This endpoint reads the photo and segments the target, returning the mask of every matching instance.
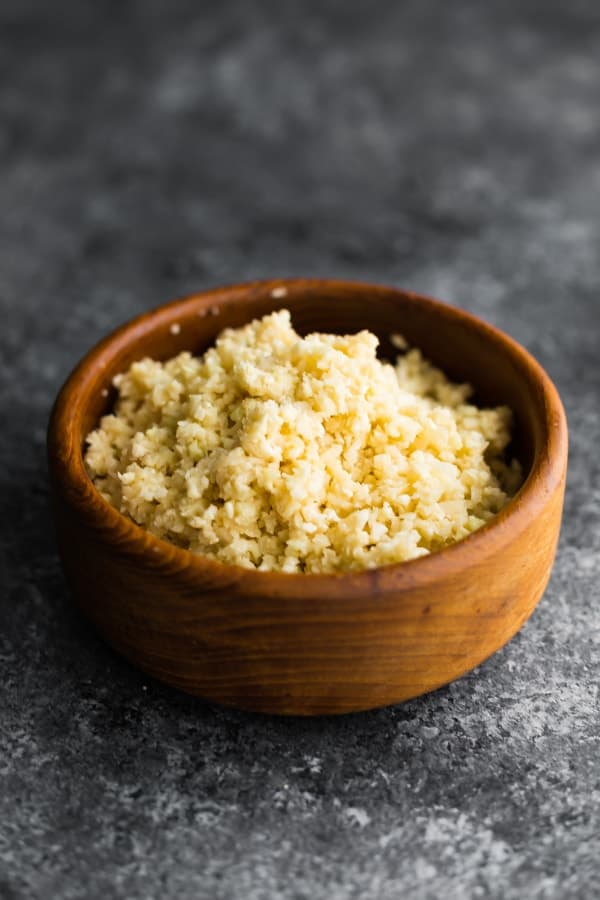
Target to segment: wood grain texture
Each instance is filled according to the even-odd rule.
[[[70,376],[57,398],[48,431],[48,458],[58,539],[65,572],[76,602],[110,644],[150,674],[184,690],[218,702],[270,713],[311,715],[350,712],[398,702],[432,690],[473,668],[509,640],[528,618],[548,583],[559,532],[567,461],[567,427],[562,404],[548,376],[523,348],[494,328],[455,308],[395,289],[355,282],[299,280],[260,282],[217,289],[174,302],[125,325],[91,351]],[[83,440],[112,402],[111,377],[144,355],[164,360],[185,349],[202,353],[224,326],[236,326],[281,307],[290,308],[294,325],[302,334],[312,330],[352,332],[366,327],[380,336],[383,355],[393,356],[388,335],[399,331],[455,380],[470,380],[480,403],[509,403],[517,417],[516,449],[529,476],[520,492],[493,521],[465,540],[441,552],[410,562],[354,574],[302,575],[256,572],[195,556],[151,536],[103,501],[83,469]],[[286,296],[272,292],[285,286]]]

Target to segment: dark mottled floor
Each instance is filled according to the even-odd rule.
[[[600,115],[600,4],[575,0],[466,2],[200,2],[196,0],[45,3],[3,0],[0,10],[0,361],[1,374],[0,489],[5,524],[0,542],[3,589],[0,604],[0,899],[97,898],[344,900],[352,898],[555,900],[596,897],[600,889],[600,719],[598,694],[600,542]],[[401,707],[335,720],[275,720],[216,709],[148,681],[106,649],[70,609],[56,555],[47,505],[43,434],[52,398],[71,366],[92,342],[121,321],[172,296],[221,282],[284,274],[336,275],[388,282],[435,294],[499,324],[534,352],[558,383],[570,418],[572,454],[562,542],[551,586],[534,617],[508,647],[461,682]]]

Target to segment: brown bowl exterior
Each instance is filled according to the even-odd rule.
[[[65,574],[77,604],[114,648],[154,677],[209,700],[267,713],[311,715],[352,712],[399,702],[437,688],[476,666],[512,637],[531,614],[548,582],[559,532],[567,459],[567,428],[562,404],[548,376],[524,349],[496,329],[455,308],[396,289],[351,282],[296,279],[254,283],[217,289],[177,301],[128,323],[93,349],[72,373],[57,398],[49,426],[48,453],[56,525]],[[301,575],[255,572],[192,555],[150,535],[104,502],[84,470],[82,449],[85,437],[111,405],[111,377],[145,355],[165,360],[184,349],[202,352],[224,326],[236,326],[283,306],[290,308],[295,326],[303,333],[311,330],[353,332],[367,327],[380,336],[383,351],[390,355],[389,334],[400,332],[455,379],[471,380],[482,403],[509,403],[518,421],[519,450],[529,474],[518,495],[484,528],[448,549],[411,562],[353,574]]]

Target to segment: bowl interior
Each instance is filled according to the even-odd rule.
[[[88,433],[95,427],[101,415],[109,411],[114,401],[113,377],[144,356],[165,360],[183,350],[200,353],[207,349],[223,328],[240,326],[255,318],[285,307],[290,309],[294,326],[302,335],[314,331],[349,333],[369,329],[380,338],[380,357],[392,360],[399,354],[390,341],[391,334],[401,333],[411,346],[416,346],[454,381],[469,381],[475,389],[475,402],[481,405],[509,404],[515,415],[515,435],[509,454],[519,457],[526,476],[532,467],[535,456],[547,439],[544,397],[530,359],[518,346],[495,329],[449,306],[394,289],[339,282],[288,281],[275,283],[270,282],[226,288],[178,301],[146,315],[122,328],[99,345],[84,370],[76,426],[82,446]]]

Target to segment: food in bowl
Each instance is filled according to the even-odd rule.
[[[326,573],[366,569],[414,559],[449,546],[481,527],[502,508],[521,485],[520,463],[504,459],[511,437],[512,415],[508,406],[482,410],[468,401],[472,391],[468,384],[454,384],[415,348],[399,355],[394,366],[377,358],[378,339],[367,330],[350,335],[312,333],[302,338],[293,328],[289,311],[284,309],[239,328],[224,329],[212,347],[199,357],[186,351],[165,362],[142,358],[113,380],[119,396],[114,409],[88,436],[85,460],[88,473],[107,501],[148,531],[196,554],[211,556],[225,563],[268,571]]]

